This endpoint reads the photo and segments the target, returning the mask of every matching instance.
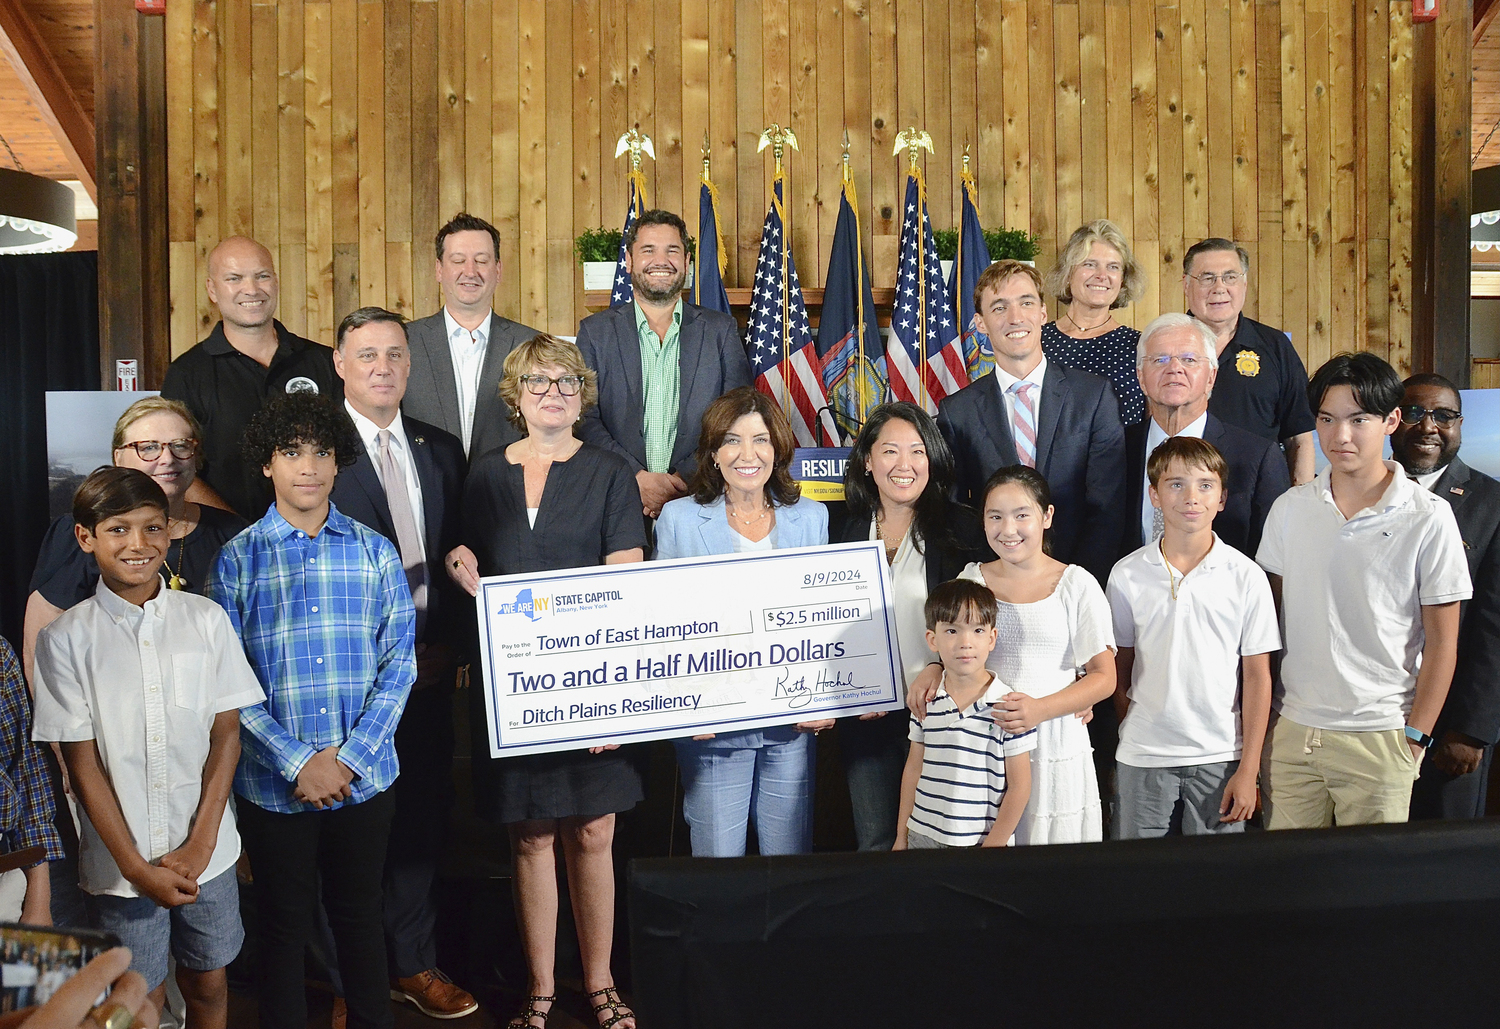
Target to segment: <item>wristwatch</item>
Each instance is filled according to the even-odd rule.
[[[1417,729],[1410,725],[1406,725],[1404,729],[1406,737],[1410,740],[1418,744],[1425,749],[1429,748],[1433,745],[1434,741],[1432,736]]]

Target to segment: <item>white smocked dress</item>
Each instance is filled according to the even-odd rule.
[[[1030,604],[999,603],[996,646],[986,666],[1012,690],[1040,698],[1051,695],[1077,681],[1087,660],[1114,646],[1112,621],[1106,596],[1094,578],[1080,566],[1068,565],[1051,596]],[[1071,714],[1043,722],[1038,728],[1038,746],[1032,754],[1032,793],[1014,837],[1019,845],[1099,841],[1102,837],[1101,800],[1087,727]],[[969,564],[960,577],[984,584],[983,576],[977,563]]]

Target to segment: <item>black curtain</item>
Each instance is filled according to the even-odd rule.
[[[98,254],[91,252],[0,256],[0,437],[12,455],[11,471],[0,491],[0,633],[11,641],[19,655],[27,589],[40,542],[48,524],[48,478],[45,393],[50,390],[99,390]]]

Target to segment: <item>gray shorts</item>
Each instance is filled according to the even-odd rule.
[[[239,890],[234,866],[209,881],[201,884],[196,901],[170,909],[161,907],[147,897],[94,896],[100,929],[115,933],[132,952],[131,968],[144,978],[152,990],[167,978],[169,950],[180,966],[193,971],[210,971],[225,967],[238,955],[245,937],[239,911]]]
[[[908,829],[907,836],[907,850],[926,849],[957,849],[948,844]]]
[[[1130,839],[1166,836],[1170,834],[1199,835],[1244,832],[1245,822],[1223,823],[1218,817],[1226,784],[1239,767],[1239,761],[1169,767],[1140,767],[1118,762],[1116,769],[1117,800],[1113,831],[1114,839]]]

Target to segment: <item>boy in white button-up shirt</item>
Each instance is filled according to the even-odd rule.
[[[1443,500],[1408,479],[1400,465],[1382,459],[1385,440],[1397,427],[1404,388],[1392,366],[1370,353],[1337,355],[1316,372],[1307,390],[1321,447],[1330,465],[1313,480],[1282,495],[1271,508],[1257,557],[1279,596],[1286,649],[1262,771],[1262,799],[1269,830],[1407,821],[1411,789],[1455,670],[1460,602],[1471,597],[1471,584],[1462,541],[1452,510]]]
[[[158,483],[140,471],[113,467],[93,472],[73,498],[79,545],[96,558],[101,577],[95,594],[43,629],[37,638],[35,740],[60,743],[74,791],[81,801],[80,886],[96,898],[100,927],[116,933],[132,952],[131,966],[145,978],[159,1007],[164,996],[168,952],[175,956],[189,1023],[197,1029],[222,1029],[227,1025],[227,964],[236,956],[243,938],[234,865],[241,850],[233,812],[227,805],[239,752],[239,708],[265,700],[225,611],[207,598],[166,588],[159,573],[168,546],[167,501]]]

